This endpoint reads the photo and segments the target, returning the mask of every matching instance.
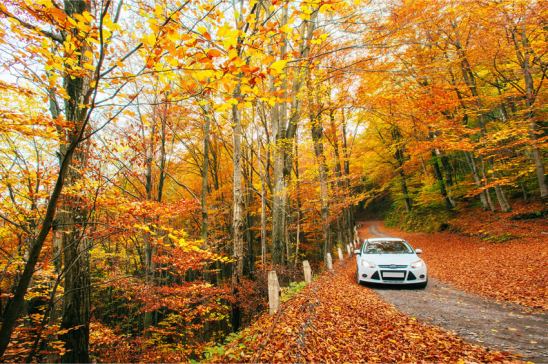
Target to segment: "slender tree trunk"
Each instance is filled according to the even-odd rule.
[[[233,129],[233,141],[234,145],[233,158],[233,229],[234,232],[233,245],[234,250],[233,255],[236,261],[233,276],[233,283],[238,284],[241,276],[243,275],[243,248],[244,244],[243,219],[243,199],[242,182],[241,159],[241,147],[242,129],[240,115],[237,105],[233,105],[232,109]]]
[[[481,187],[481,179],[478,172],[475,160],[475,155],[471,152],[465,151],[464,154],[467,163],[472,174],[473,179],[475,184],[478,188]],[[455,76],[450,68],[448,69],[451,79],[450,83],[451,83],[461,106],[464,111],[463,122],[464,125],[467,125],[469,119],[468,117],[466,104],[464,102],[463,96],[459,90],[456,85],[456,81]],[[487,201],[486,195],[485,191],[481,191],[479,194],[481,205],[484,210],[488,210],[489,208]]]
[[[204,134],[203,139],[203,156],[202,175],[201,198],[201,212],[202,216],[201,229],[201,237],[206,247],[208,243],[208,211],[207,204],[208,182],[209,156],[209,146],[210,124],[211,120],[208,114],[208,110],[204,108],[203,110],[204,114],[204,125],[203,130]]]
[[[279,264],[283,263],[283,250],[287,218],[286,215],[287,208],[286,204],[287,200],[286,196],[287,192],[287,187],[286,178],[284,174],[284,165],[285,155],[281,149],[284,148],[282,138],[276,137],[277,142],[275,148],[273,166],[273,178],[272,207],[272,262],[275,264]]]
[[[407,182],[407,178],[405,174],[404,168],[405,158],[405,149],[402,141],[402,137],[400,131],[395,125],[391,130],[392,138],[396,145],[396,148],[394,156],[396,160],[398,167],[398,172],[400,176],[400,184],[405,204],[406,212],[410,212],[412,209],[412,201],[408,189]]]
[[[516,54],[521,67],[522,72],[525,85],[526,104],[529,109],[527,115],[529,122],[529,136],[531,140],[531,150],[534,163],[537,180],[539,187],[540,196],[544,199],[548,198],[548,185],[546,181],[546,176],[544,164],[544,157],[542,151],[537,145],[541,128],[535,119],[534,110],[534,105],[536,98],[536,93],[533,78],[531,71],[530,57],[532,52],[526,32],[525,24],[524,23],[519,31],[515,26],[511,31],[512,37],[514,44]],[[520,50],[522,46],[523,52]]]
[[[338,192],[337,195],[338,200],[344,205],[345,201],[341,201],[345,197],[344,193],[341,197],[341,194],[345,192],[345,188],[342,173],[341,160],[336,122],[335,117],[335,110],[331,109],[329,114],[330,120],[330,132],[332,140],[332,144],[334,153],[334,163],[335,161],[334,170],[336,179],[335,184]],[[344,245],[348,244],[350,242],[346,233],[347,229],[347,224],[345,211],[347,207],[344,207],[337,217],[337,240]]]
[[[242,128],[240,116],[240,112],[237,105],[232,105],[233,136],[233,217],[232,221],[233,229],[233,257],[235,261],[232,272],[232,288],[233,294],[237,294],[243,272],[244,246],[244,229],[243,206],[242,176],[241,163],[241,148]],[[239,303],[235,303],[232,308],[232,318],[233,330],[237,331],[240,325],[241,315]],[[236,98],[240,97],[239,91],[240,87],[239,84],[235,93]]]
[[[342,143],[342,149],[344,161],[343,166],[345,186],[345,193],[347,198],[349,198],[351,193],[350,176],[350,154],[348,149],[348,145],[346,125],[346,120],[345,115],[344,108],[341,109]],[[349,240],[354,241],[354,231],[353,229],[355,224],[353,213],[353,206],[349,206],[346,210],[347,218],[347,225]]]
[[[412,209],[412,201],[410,197],[407,185],[407,181],[405,173],[403,169],[400,165],[399,169],[400,181],[400,185],[404,198],[404,202],[406,210],[409,213]]]
[[[482,103],[479,95],[475,76],[466,54],[459,39],[457,37],[454,43],[457,53],[460,59],[460,64],[463,78],[471,94],[475,99],[476,107],[479,114],[480,133],[482,138],[486,135],[486,127],[483,114],[482,113]],[[488,181],[485,171],[485,162],[483,156],[479,156],[481,178],[474,176],[476,182],[483,186],[487,185]],[[482,204],[490,210],[493,211],[495,210],[491,197],[489,189],[487,188],[482,191],[484,198],[482,198]],[[473,164],[473,170],[477,170],[477,166],[475,165],[474,156],[471,155],[471,161]],[[456,29],[456,24],[452,24],[453,28]]]
[[[296,206],[297,210],[296,223],[297,224],[296,231],[295,255],[294,260],[294,265],[296,266],[298,262],[300,245],[301,223],[301,209],[300,186],[300,182],[299,159],[299,149],[298,144],[299,143],[295,142],[295,170],[296,192]]]
[[[273,109],[272,124],[272,130],[275,146],[273,168],[272,217],[272,261],[276,264],[283,264],[288,213],[288,197],[287,190],[293,164],[292,149],[293,138],[296,136],[298,122],[300,115],[301,105],[298,94],[309,71],[306,67],[300,67],[293,78],[291,101],[291,109],[288,116],[287,104],[283,102],[275,105]],[[309,55],[310,44],[315,26],[315,20],[319,11],[315,10],[311,15],[311,19],[303,23],[302,30],[303,41],[299,50],[300,58],[305,58]],[[283,98],[287,99],[288,84],[284,81],[282,85]],[[282,18],[282,24],[287,23],[288,16],[286,7],[284,7]],[[284,39],[280,52],[283,58],[286,51],[287,43]]]
[[[145,175],[145,189],[147,201],[153,201],[153,184],[152,167],[154,158],[156,129],[156,120],[153,121],[150,137],[150,145],[146,142],[147,136],[144,127],[144,121],[143,123],[142,136],[146,146]],[[154,254],[154,245],[152,242],[152,235],[148,232],[143,232],[144,248],[144,259],[145,283],[151,287],[154,283],[154,278],[155,268],[153,260]],[[145,312],[143,319],[143,327],[146,332],[152,325],[153,321],[153,312]],[[144,224],[149,225],[152,221],[148,218],[145,218]]]
[[[259,139],[258,142],[258,166],[260,175],[261,185],[261,261],[263,269],[265,269],[266,263],[266,202],[265,179],[265,173],[261,159],[261,155],[262,147]]]
[[[322,226],[323,238],[323,250],[322,255],[325,257],[327,253],[331,251],[331,241],[329,231],[329,202],[328,179],[328,171],[326,159],[324,152],[323,139],[323,128],[321,115],[315,110],[315,106],[313,95],[313,86],[310,71],[307,76],[307,86],[309,114],[309,119],[311,126],[311,132],[316,160],[318,165],[320,188],[320,199]]]
[[[85,125],[85,123],[76,126],[71,135],[71,142],[67,148],[65,154],[61,156],[61,160],[60,167],[54,187],[50,195],[41,227],[36,237],[31,243],[27,261],[21,274],[12,299],[8,301],[3,313],[3,320],[0,332],[0,358],[4,355],[10,341],[12,333],[24,303],[24,298],[30,283],[44,243],[53,225],[55,215],[62,190],[65,184],[65,179],[71,166],[73,156],[75,151],[79,146]]]
[[[449,210],[453,209],[455,207],[446,189],[446,185],[442,171],[439,164],[439,154],[441,154],[437,149],[431,149],[431,163],[433,167],[434,175],[438,183],[440,189],[440,193],[445,203],[446,208]],[[430,134],[430,139],[434,141],[435,133],[431,131]]]

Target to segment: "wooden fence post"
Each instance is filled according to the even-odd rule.
[[[312,273],[310,265],[308,261],[304,259],[303,264],[304,276],[305,282],[310,283],[312,280]]]
[[[276,313],[279,309],[280,295],[280,288],[277,276],[276,271],[269,271],[268,278],[268,285],[269,307],[269,313],[272,315]]]
[[[343,261],[344,259],[343,253],[341,247],[338,247],[338,256],[340,261]]]
[[[327,253],[326,256],[327,265],[327,269],[331,271],[333,270],[333,265],[331,253]]]

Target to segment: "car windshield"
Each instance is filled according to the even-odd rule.
[[[370,242],[366,245],[365,252],[367,254],[409,254],[413,253],[412,249],[403,241],[377,241],[375,242]]]

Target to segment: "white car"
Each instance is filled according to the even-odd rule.
[[[357,283],[400,284],[411,285],[421,288],[426,288],[428,281],[427,267],[425,263],[419,256],[422,252],[420,249],[413,249],[405,240],[397,238],[372,238],[364,241],[360,250],[355,250],[357,265]]]

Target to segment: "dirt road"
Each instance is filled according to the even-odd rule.
[[[403,287],[373,288],[378,295],[404,313],[454,332],[466,340],[502,350],[515,352],[536,363],[548,363],[548,315],[544,313],[528,313],[523,307],[512,304],[503,304],[472,294],[461,291],[430,277],[428,287],[424,290],[416,290]],[[385,236],[379,229],[377,225],[370,225],[367,232],[362,231],[362,236]]]

